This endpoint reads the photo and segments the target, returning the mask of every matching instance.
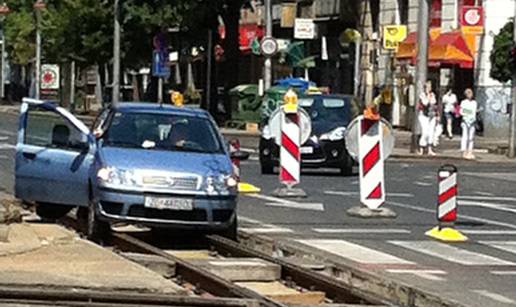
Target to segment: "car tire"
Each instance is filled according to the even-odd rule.
[[[36,206],[36,214],[40,217],[44,219],[51,220],[56,220],[61,218],[68,214],[73,208],[73,206],[63,205],[56,205],[52,204],[38,203]]]
[[[264,175],[269,175],[274,173],[274,166],[272,164],[262,163],[261,166],[261,173]]]
[[[353,175],[353,162],[352,158],[348,155],[346,155],[343,165],[340,169],[340,172],[342,176],[349,176]]]
[[[111,232],[111,228],[109,223],[99,220],[96,211],[96,201],[90,200],[88,208],[87,215],[86,234],[89,239],[100,244],[104,244],[105,240],[107,240]]]
[[[237,241],[238,233],[238,223],[236,215],[233,221],[229,227],[223,231],[222,230],[221,236],[234,241]]]

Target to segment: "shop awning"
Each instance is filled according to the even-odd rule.
[[[470,69],[474,67],[475,41],[475,37],[473,36],[464,34],[460,31],[454,31],[452,32],[440,33],[439,35],[433,36],[431,32],[429,54],[429,66],[436,67],[458,66],[462,68]],[[416,33],[411,33],[404,42],[401,43],[396,56],[400,60],[409,60],[412,65],[415,65],[417,53]]]

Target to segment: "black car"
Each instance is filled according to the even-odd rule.
[[[310,137],[301,147],[302,168],[335,168],[340,169],[342,175],[347,175],[351,174],[354,161],[347,152],[344,139],[346,128],[351,121],[358,115],[359,108],[357,103],[353,96],[343,95],[312,95],[299,98],[299,105],[308,113],[311,120],[312,131]],[[276,143],[269,126],[266,123],[262,128],[262,134],[260,139],[259,150],[261,168],[262,174],[270,174],[274,172],[274,167],[279,165],[279,147]]]

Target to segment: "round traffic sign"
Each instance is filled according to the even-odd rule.
[[[262,54],[269,57],[274,55],[278,52],[278,48],[279,48],[277,40],[272,37],[264,37],[261,42],[260,45],[260,49]]]
[[[346,147],[350,155],[354,160],[359,161],[359,138],[358,129],[360,128],[358,124],[359,120],[364,116],[358,116],[349,124],[345,135]],[[394,148],[395,143],[395,139],[392,127],[389,122],[382,118],[381,119],[381,128],[383,131],[383,138],[382,147],[384,155],[384,159],[387,159],[391,154]]]
[[[269,127],[277,145],[281,146],[281,123],[283,116],[282,107],[275,110],[271,115],[269,121]],[[301,143],[299,144],[304,144],[310,137],[312,130],[311,120],[309,114],[303,109],[299,107],[299,121],[301,132]]]

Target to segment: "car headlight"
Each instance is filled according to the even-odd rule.
[[[269,140],[273,138],[273,136],[270,128],[269,125],[265,125],[262,130],[262,137],[265,139]]]
[[[99,181],[103,184],[113,185],[130,186],[137,186],[139,185],[137,176],[135,175],[133,171],[127,170],[117,169],[113,167],[106,167],[100,169],[97,173],[97,177]]]
[[[344,127],[339,127],[327,133],[321,135],[319,139],[321,140],[338,141],[343,140],[345,136],[346,128]]]
[[[208,193],[221,192],[226,192],[229,190],[236,189],[238,182],[233,176],[229,175],[222,175],[218,176],[210,176],[206,177],[204,187],[204,191],[205,189]]]

